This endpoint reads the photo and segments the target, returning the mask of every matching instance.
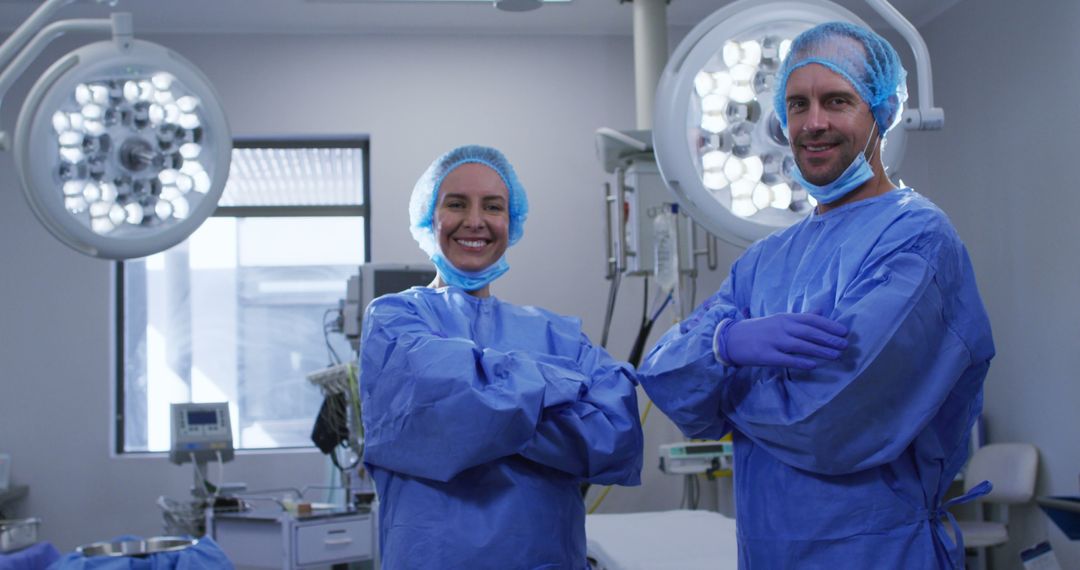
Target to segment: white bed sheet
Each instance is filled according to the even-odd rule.
[[[677,510],[673,511],[618,514],[593,514],[586,517],[587,548],[589,557],[597,563],[597,570],[737,570],[737,545],[734,520],[712,511]]]

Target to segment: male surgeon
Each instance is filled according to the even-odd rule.
[[[983,384],[994,349],[989,325],[965,248],[943,211],[911,188],[897,188],[887,176],[880,157],[886,133],[897,125],[906,96],[905,72],[893,47],[874,32],[846,23],[826,23],[798,35],[780,70],[775,110],[794,154],[797,180],[819,203],[811,216],[754,244],[734,263],[722,288],[683,322],[669,330],[647,356],[638,376],[647,393],[689,438],[717,438],[732,432],[735,452],[735,489],[740,569],[905,569],[964,568],[962,539],[948,534],[948,506],[988,492],[988,483],[953,501],[945,501],[946,490],[967,459],[971,427],[982,409]]]

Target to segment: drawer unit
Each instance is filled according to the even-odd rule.
[[[300,516],[279,511],[263,511],[208,514],[208,532],[239,570],[266,569],[298,570],[321,569],[333,564],[375,560],[375,518],[370,512],[334,512]]]
[[[295,563],[299,566],[322,563],[327,564],[341,561],[371,558],[373,554],[373,533],[371,516],[359,519],[337,521],[332,519],[314,524],[303,524],[295,527]]]

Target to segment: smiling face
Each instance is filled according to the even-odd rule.
[[[500,176],[488,166],[477,163],[466,163],[453,169],[442,181],[438,190],[438,199],[435,210],[435,227],[440,249],[448,261],[459,270],[471,272],[480,271],[492,265],[502,256],[508,247],[509,209],[508,189]]]
[[[789,77],[785,94],[789,138],[796,163],[804,177],[813,184],[821,186],[836,180],[866,147],[874,127],[874,118],[869,108],[850,83],[840,75],[822,65],[808,64],[793,71]],[[877,139],[870,144],[877,145]]]

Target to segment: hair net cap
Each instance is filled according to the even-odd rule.
[[[844,22],[828,22],[805,31],[794,39],[791,48],[778,73],[779,82],[774,101],[775,111],[782,127],[787,128],[786,89],[790,74],[798,68],[815,63],[834,71],[850,83],[862,99],[868,104],[881,133],[885,133],[899,122],[903,107],[907,99],[906,72],[895,49],[883,38],[870,30]]]
[[[419,179],[414,187],[410,200],[409,208],[411,233],[422,249],[430,256],[438,252],[438,241],[434,232],[434,213],[440,185],[447,175],[457,167],[467,163],[476,163],[486,165],[497,173],[501,178],[508,190],[509,210],[509,245],[513,245],[523,236],[523,226],[527,216],[528,204],[524,188],[519,181],[512,166],[501,152],[493,148],[474,145],[468,145],[456,148],[437,158]]]

